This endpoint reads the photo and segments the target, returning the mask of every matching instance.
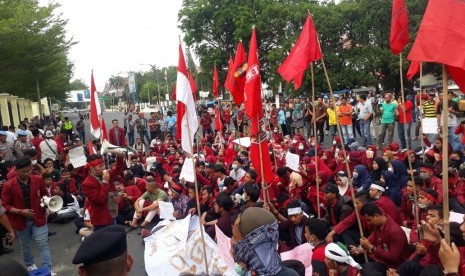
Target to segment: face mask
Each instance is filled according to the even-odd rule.
[[[335,145],[336,145],[336,141],[333,140],[332,144]]]
[[[293,139],[295,140],[292,140],[292,143],[297,143],[297,140]]]
[[[305,149],[304,148],[304,146],[303,145],[299,145],[298,149],[301,150]]]
[[[375,200],[379,199],[380,196],[378,195],[373,198]]]
[[[418,203],[419,208],[422,209],[426,209],[427,205],[427,204]]]
[[[162,143],[158,141],[157,140],[156,144],[159,145]]]
[[[356,179],[358,178],[358,172],[353,172],[353,178]]]
[[[37,160],[31,160],[32,164],[32,165],[36,165],[37,164]]]
[[[389,167],[388,170],[389,171],[393,172],[394,171],[392,167]]]
[[[243,271],[241,266],[239,264],[235,263],[234,265],[234,269],[237,275],[241,276],[245,275],[245,271]]]
[[[274,133],[278,133],[278,130],[274,130]]]
[[[429,174],[428,173],[424,173],[420,172],[420,178],[424,180],[427,180],[429,178]]]
[[[313,143],[312,141],[311,146],[314,147],[315,145],[314,141]]]
[[[389,160],[389,158],[387,157],[383,157],[383,160],[386,162],[390,161]]]
[[[232,169],[236,170],[237,168],[238,170],[238,165],[234,164],[232,165]]]
[[[242,197],[243,201],[246,202],[246,194],[244,193],[243,192]]]

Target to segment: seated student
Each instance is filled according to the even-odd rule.
[[[53,159],[49,158],[46,158],[44,161],[44,168],[46,173],[51,173],[52,175],[53,181],[57,182],[58,181],[61,179],[60,171],[55,168]]]
[[[423,240],[420,242],[415,243],[415,252],[410,256],[409,260],[405,261],[397,270],[398,275],[419,275],[424,268],[429,265],[436,265],[440,264],[439,253],[440,241],[432,241],[428,240],[429,236],[425,236]],[[443,221],[443,209],[442,205],[433,204],[429,206],[427,210],[426,219],[421,222],[423,224],[427,223],[433,228],[441,228]]]
[[[261,207],[264,205],[261,203],[257,202],[260,196],[260,189],[258,185],[256,184],[244,184],[243,187],[243,192],[242,197],[244,201],[244,203],[240,208],[241,212],[245,210],[246,208],[251,207]]]
[[[56,185],[56,183],[53,179],[53,175],[51,174],[46,173],[41,175],[44,181],[44,183],[48,193],[51,195],[49,196],[53,196],[55,195],[54,193]]]
[[[415,211],[413,206],[414,204],[414,188],[415,186],[417,197],[420,192],[423,184],[423,180],[417,176],[413,182],[410,177],[407,183],[406,190],[403,195],[401,206],[399,209],[399,213],[402,221],[402,226],[410,228],[413,226],[415,219]]]
[[[353,212],[353,208],[351,204],[351,199],[348,197],[344,197],[339,194],[339,190],[337,184],[330,184],[325,187],[324,192],[326,203],[325,210],[326,208],[326,215],[321,219],[326,223],[329,228],[332,228],[342,221]]]
[[[370,196],[379,207],[390,217],[398,224],[401,225],[401,221],[399,213],[397,209],[397,208],[392,200],[384,194],[386,190],[386,188],[383,182],[379,181],[374,181],[370,188],[369,192]]]
[[[215,202],[215,198],[213,192],[213,188],[209,186],[204,186],[206,187],[202,187],[201,191],[200,208],[202,214],[212,209]]]
[[[437,204],[438,197],[438,193],[435,190],[427,188],[423,188],[418,194],[419,221],[426,220],[427,209],[430,205]],[[418,224],[417,226],[415,219],[410,233],[410,243],[415,243],[419,241],[418,232]]]
[[[305,235],[305,220],[310,216],[306,213],[307,207],[304,202],[299,199],[295,199],[287,205],[287,218],[278,212],[274,206],[270,202],[268,205],[271,211],[276,217],[280,223],[280,239],[285,242],[280,243],[280,247],[279,251],[284,252],[290,250],[299,245],[303,244],[307,242]]]
[[[327,271],[325,263],[325,249],[327,244],[325,238],[328,232],[326,224],[322,221],[318,219],[312,218],[307,218],[305,224],[305,236],[308,242],[313,246],[312,263],[312,271],[320,276],[325,276]]]
[[[192,215],[196,215],[198,213],[197,208],[197,194],[195,190],[195,184],[193,183],[186,183],[187,188],[188,190],[188,194],[189,200],[187,204],[187,208],[188,212],[187,213]],[[200,191],[198,191],[199,197],[201,196]]]
[[[361,214],[367,222],[373,226],[374,230],[368,238],[361,238],[360,243],[361,247],[350,246],[351,253],[356,255],[366,253],[373,262],[366,263],[363,267],[367,270],[385,273],[388,268],[396,268],[400,266],[408,256],[407,243],[407,238],[401,227],[391,218],[385,215],[382,209],[374,203],[366,203],[361,210]]]
[[[119,203],[118,210],[118,215],[116,218],[116,222],[119,224],[127,225],[131,223],[135,212],[134,205],[135,201],[140,197],[141,197],[141,193],[139,189],[135,186],[130,186],[124,187],[124,182],[115,181],[114,184],[117,192],[121,199]]]
[[[215,213],[219,215],[218,219],[216,219],[212,225],[207,226],[205,230],[208,235],[213,239],[215,238],[215,223],[221,231],[228,237],[232,237],[232,230],[231,219],[238,213],[234,208],[234,203],[230,196],[223,192],[220,192],[217,197],[214,205],[214,209]]]
[[[130,170],[135,177],[137,177],[141,178],[145,176],[145,170],[144,166],[140,163],[138,156],[134,155],[133,154],[130,158],[130,164],[128,169]]]
[[[48,217],[49,222],[56,223],[67,223],[75,219],[80,216],[80,209],[79,204],[75,196],[68,191],[68,186],[64,182],[55,186],[54,194],[61,197],[63,201],[63,206],[60,210],[55,213],[50,214]]]
[[[63,168],[61,171],[61,178],[57,183],[57,185],[62,184],[62,183],[66,185],[68,189],[68,191],[74,195],[75,196],[79,196],[79,191],[75,179],[71,178],[71,174],[68,168]]]
[[[328,275],[354,276],[359,275],[359,271],[362,267],[351,257],[349,252],[346,246],[339,242],[337,243],[329,243],[325,248],[325,264],[328,270]]]
[[[173,216],[177,219],[181,219],[185,217],[187,215],[189,198],[185,193],[184,195],[184,190],[182,186],[171,180],[168,191],[168,195],[169,199],[173,205],[174,209],[174,211]]]
[[[142,195],[146,190],[145,191],[146,184],[146,180],[145,180],[142,178],[136,177],[135,178],[130,171],[125,175],[124,179],[126,183],[126,186],[130,186],[134,185],[134,186],[138,187]]]
[[[148,212],[144,220],[141,225],[141,227],[144,227],[151,222],[159,210],[159,205],[158,201],[167,201],[168,197],[164,191],[158,188],[157,184],[152,176],[146,179],[147,182],[146,187],[146,192],[140,197],[135,201],[134,205],[135,211],[133,219],[130,225],[134,228],[138,226],[138,221],[142,218],[143,212]],[[152,203],[144,208],[144,204],[147,199]]]

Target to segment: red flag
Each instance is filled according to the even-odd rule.
[[[233,79],[232,81],[233,75],[233,66],[234,62],[233,61],[231,56],[228,62],[228,71],[227,76],[225,81],[224,86],[228,91],[230,91],[234,88],[231,88],[233,83]]]
[[[101,141],[107,140],[108,142],[108,133],[107,131],[105,122],[103,116],[101,118],[101,133],[102,131]]]
[[[223,127],[220,115],[219,108],[216,106],[214,110],[215,114],[215,130],[218,132],[222,131]]]
[[[179,57],[177,78],[176,85],[177,89],[176,96],[178,103],[178,109],[177,120],[181,122],[179,129],[175,131],[180,133],[181,142],[181,146],[184,151],[190,154],[193,154],[193,145],[194,137],[199,125],[196,112],[194,99],[193,98],[193,93],[192,82],[188,78],[188,73],[181,44],[179,47]]]
[[[461,0],[429,0],[416,39],[408,56],[408,60],[416,61],[441,63],[446,65],[451,77],[456,83],[462,91],[465,91],[465,47],[465,24],[464,20],[465,8],[465,2]]]
[[[192,93],[194,101],[196,101],[196,93],[198,90],[194,76],[189,72],[187,72],[188,79],[192,90]]]
[[[213,94],[216,97],[220,96],[219,95],[218,90],[219,84],[219,80],[216,64],[214,65],[213,74],[213,90],[212,88]]]
[[[260,159],[260,148],[258,142],[251,142],[250,151],[250,158],[253,165],[255,169],[262,179],[263,179],[268,183],[273,181],[274,176],[272,170],[269,151],[268,147],[268,143],[265,139],[261,143],[262,154],[261,152],[262,159]],[[263,177],[261,174],[261,161],[263,164]]]
[[[100,138],[100,120],[99,118],[101,114],[101,111],[100,104],[96,90],[96,88],[93,75],[93,71],[92,70],[91,77],[91,93],[90,114],[90,130],[92,135],[96,138]]]
[[[410,64],[407,74],[407,79],[411,81],[416,74],[420,72],[420,62],[416,61],[412,61]]]
[[[409,42],[408,17],[407,7],[405,1],[406,0],[394,0],[393,2],[391,22],[390,43],[391,52],[396,55],[402,52],[404,48]]]
[[[278,73],[288,82],[294,80],[295,89],[297,89],[301,86],[304,72],[308,67],[310,63],[322,58],[322,53],[317,40],[317,33],[314,24],[310,15],[308,15],[302,31],[290,53],[278,69]]]
[[[228,86],[231,94],[234,100],[237,105],[244,103],[244,90],[246,79],[245,75],[247,70],[247,59],[246,54],[241,41],[240,40],[237,47],[235,59],[234,61],[231,82]]]
[[[247,64],[248,66],[246,75],[245,92],[245,111],[247,116],[251,119],[251,123],[250,134],[252,136],[259,134],[259,121],[263,116],[263,112],[261,94],[261,80],[258,59],[256,32],[254,27],[252,34],[250,44],[249,55]]]

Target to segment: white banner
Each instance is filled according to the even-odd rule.
[[[190,215],[182,220],[176,220],[144,239],[145,243],[144,261],[146,271],[149,276],[154,275],[165,275],[170,276],[185,273],[196,275],[206,274],[203,247],[198,219],[195,215],[192,219]],[[217,255],[217,245],[206,233],[204,235],[209,275],[236,275],[234,270],[228,268],[224,261]]]
[[[87,164],[86,158],[84,150],[85,149],[81,146],[69,150],[69,158],[70,162],[73,166],[75,168],[81,167]]]
[[[296,172],[298,172],[301,170],[299,169],[300,163],[300,156],[296,154],[290,153],[292,152],[287,152],[286,155],[285,159],[286,161],[286,166]]]
[[[179,179],[183,179],[188,182],[194,183],[195,179],[195,172],[192,158],[185,158],[179,178]]]

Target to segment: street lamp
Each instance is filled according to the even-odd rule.
[[[153,71],[154,71],[156,79],[157,84],[158,96],[158,105],[160,108],[160,89],[159,82],[158,78],[157,69],[156,65],[148,64],[140,64],[142,65],[146,65],[150,66]],[[149,98],[149,106],[150,104],[150,96]]]

